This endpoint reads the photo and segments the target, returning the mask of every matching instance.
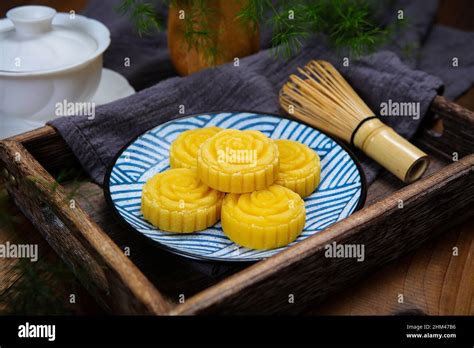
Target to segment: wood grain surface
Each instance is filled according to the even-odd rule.
[[[315,305],[327,299],[327,295],[336,290],[349,287],[355,280],[410,251],[417,248],[435,235],[447,232],[454,226],[460,224],[454,219],[449,218],[454,214],[464,217],[474,216],[473,205],[474,182],[473,177],[474,155],[470,155],[414,184],[407,186],[336,224],[298,244],[227,279],[212,288],[198,294],[172,310],[176,314],[229,313],[299,313],[307,307],[310,298]],[[340,244],[365,245],[365,261],[358,263],[354,258],[329,258],[325,256],[325,245],[334,242]],[[437,228],[433,230],[425,228],[431,224]],[[294,302],[289,301],[290,296],[294,296]],[[436,200],[439,204],[429,205]],[[398,202],[404,202],[401,209]],[[457,202],[455,208],[453,202]]]
[[[15,198],[15,202],[27,216],[30,221],[35,221],[40,231],[51,246],[68,264],[87,288],[102,305],[110,311],[119,314],[147,313],[152,314],[164,314],[168,309],[168,304],[142,274],[137,271],[136,267],[130,260],[96,224],[89,219],[86,214],[56,182],[54,178],[41,166],[21,144],[11,141],[0,142],[0,158],[6,165],[3,171],[11,195]],[[124,288],[125,281],[129,286]]]
[[[420,245],[434,235],[439,234],[456,225],[472,213],[474,189],[471,169],[474,165],[474,156],[468,156],[445,169],[445,156],[432,156],[431,177],[399,190],[401,185],[393,176],[383,176],[369,189],[368,200],[372,205],[370,209],[359,212],[340,223],[296,246],[264,262],[259,263],[217,284],[219,280],[239,269],[212,265],[200,265],[178,257],[158,253],[158,249],[146,246],[134,235],[113,221],[113,216],[104,201],[101,189],[93,184],[81,181],[76,189],[74,180],[65,186],[79,194],[80,204],[93,219],[123,250],[126,246],[131,252],[130,258],[168,299],[176,304],[183,295],[188,299],[171,312],[177,314],[190,314],[220,312],[271,312],[301,313],[310,300],[322,302],[328,294],[349,284],[364,274]],[[10,191],[29,218],[36,221],[41,231],[61,256],[77,267],[85,265],[89,288],[94,295],[94,287],[114,289],[112,296],[104,305],[114,312],[122,308],[125,313],[133,313],[133,307],[124,307],[133,298],[140,299],[142,285],[137,287],[138,273],[133,280],[123,275],[135,272],[126,271],[126,260],[111,265],[122,276],[122,280],[135,295],[119,297],[116,290],[123,283],[105,279],[110,272],[105,273],[93,264],[116,258],[122,251],[109,249],[101,231],[80,221],[87,220],[83,213],[74,214],[62,203],[66,193],[48,191],[54,181],[14,140],[1,143],[0,157],[7,165]],[[17,137],[37,156],[43,159],[43,165],[48,168],[55,167],[58,161],[45,155],[52,152],[62,157],[68,151],[59,138],[54,139],[50,127],[46,127]],[[320,253],[329,239],[343,243],[357,243],[366,245],[370,258],[360,265],[347,260],[329,260]],[[432,107],[438,107],[443,120],[462,119],[469,123],[470,128],[474,128],[474,113],[464,110],[438,96]],[[56,230],[50,220],[45,219],[43,207],[52,206],[64,225],[63,230]],[[18,178],[41,178],[32,188],[13,180],[11,176]],[[283,300],[291,292],[302,301],[290,305]],[[459,147],[461,152],[472,152],[471,139],[466,140],[466,148]],[[16,164],[13,157],[19,153],[22,157],[21,165]],[[401,210],[396,206],[401,199],[407,206]],[[163,302],[158,293],[151,297],[158,303]],[[437,228],[432,231],[426,229],[428,223]],[[40,147],[39,137],[48,140]],[[96,246],[84,250],[84,243]],[[336,277],[331,275],[342,271],[344,276]],[[457,109],[457,114],[452,115],[447,111]],[[458,214],[458,219],[449,219],[452,214]],[[86,193],[95,190],[95,198]],[[83,232],[73,231],[77,225]],[[96,295],[99,301],[107,299]],[[93,250],[101,250],[100,256]],[[197,297],[188,298],[198,292]],[[472,139],[474,134],[465,135]],[[455,123],[447,123],[451,128]]]
[[[466,224],[451,230],[399,260],[382,267],[373,274],[362,279],[342,292],[326,299],[323,305],[305,304],[300,312],[311,314],[395,314],[399,313],[454,314],[474,314],[474,226],[474,219],[470,219]],[[210,264],[193,263],[160,251],[144,242],[119,231],[111,238],[122,247],[131,246],[131,260],[154,282],[160,281],[160,291],[164,293],[167,302],[178,303],[183,294],[186,298],[236,272],[241,268],[225,268]],[[6,197],[6,202],[1,207],[2,211],[8,211],[8,215],[15,217],[15,228],[0,220],[0,243],[9,242],[38,243],[41,255],[45,255],[54,262],[61,262],[40,235]],[[100,188],[93,184],[85,182],[69,181],[65,190],[81,193],[80,204],[86,212],[95,213],[94,220],[100,225],[113,225],[115,219],[107,210]],[[463,0],[443,0],[437,18],[437,22],[473,31],[472,15],[466,9],[472,8],[472,2]],[[0,259],[0,300],[8,294],[16,294],[15,287],[24,276],[15,266],[16,260]],[[368,203],[377,202],[397,186],[389,175],[382,175],[370,189]],[[86,292],[79,289],[79,300],[74,309],[76,313],[99,313],[100,309],[92,303]],[[53,172],[63,167],[76,167],[74,158],[66,154],[57,153]],[[458,100],[460,104],[472,109],[474,105],[474,88]],[[0,3],[0,14],[7,8],[23,3],[39,3],[39,1],[7,1]],[[53,6],[65,6],[66,10],[74,6],[83,6],[84,1],[56,1]],[[446,150],[443,159],[440,155],[431,171],[446,164]],[[177,310],[185,313],[194,311],[192,302]],[[175,273],[162,266],[172,262],[180,271]],[[8,303],[0,301],[0,311],[8,312]],[[51,131],[52,142],[58,141]],[[67,294],[69,289],[58,289],[58,294],[63,290]],[[403,294],[403,304],[399,300],[399,294]],[[33,134],[29,142],[35,144]],[[40,1],[43,3],[53,3],[54,1]],[[35,263],[32,268],[40,268]],[[432,231],[435,235],[441,231]],[[451,218],[456,220],[456,213]]]

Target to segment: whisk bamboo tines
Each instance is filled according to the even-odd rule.
[[[297,68],[301,76],[291,75],[288,82],[284,85],[280,93],[280,104],[290,115],[339,138],[361,149],[365,153],[403,181],[407,183],[413,182],[422,176],[430,163],[427,155],[398,134],[393,129],[381,122],[336,69],[327,61],[312,61],[303,68]]]

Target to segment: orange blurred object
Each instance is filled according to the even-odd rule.
[[[178,1],[178,5],[171,5],[168,18],[168,43],[171,59],[176,69],[180,75],[188,75],[213,65],[217,65],[232,61],[236,58],[240,58],[257,52],[260,48],[258,28],[254,30],[240,22],[236,16],[246,2],[239,0],[216,0],[208,3],[211,8],[204,14],[196,15],[195,23],[208,22],[210,28],[215,34],[210,34],[209,38],[205,45],[213,47],[217,53],[214,61],[210,59],[206,48],[189,48],[188,44],[185,37],[185,20],[182,19],[182,15],[186,16],[192,13],[192,9],[188,6]],[[201,30],[197,26],[194,30]]]

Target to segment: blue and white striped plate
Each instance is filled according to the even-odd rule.
[[[258,130],[274,139],[290,139],[304,143],[316,151],[321,159],[321,183],[313,194],[305,199],[307,220],[304,230],[297,240],[289,245],[291,246],[347,217],[364,204],[365,196],[365,180],[360,166],[354,156],[339,143],[316,129],[299,122],[273,115],[247,113],[217,113],[201,114],[171,121],[160,125],[144,133],[123,149],[119,154],[108,172],[105,185],[106,198],[119,215],[130,227],[154,241],[169,251],[196,259],[227,261],[255,261],[272,256],[288,247],[264,251],[254,250],[240,247],[228,239],[223,233],[220,222],[206,230],[191,234],[177,234],[160,231],[144,220],[141,210],[141,194],[144,183],[155,174],[169,169],[169,153],[170,145],[181,132],[191,129],[214,126],[244,130],[249,129]]]

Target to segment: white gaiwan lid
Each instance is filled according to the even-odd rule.
[[[84,63],[103,53],[110,43],[110,33],[104,25],[96,21],[74,14],[57,14],[55,9],[43,6],[21,6],[7,12],[7,19],[0,21],[0,73],[39,73],[60,70]]]

